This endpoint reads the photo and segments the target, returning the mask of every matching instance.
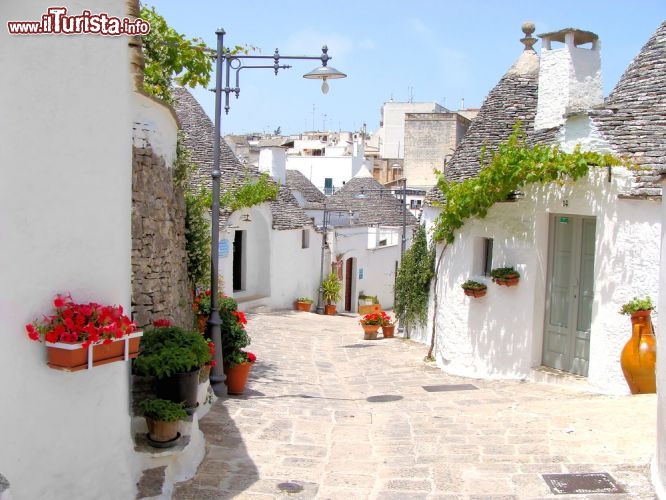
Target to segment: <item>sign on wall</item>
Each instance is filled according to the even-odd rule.
[[[359,280],[363,279],[364,272],[363,268],[359,268],[359,278],[358,278]]]
[[[228,257],[229,251],[229,242],[227,239],[223,239],[219,241],[218,248],[219,257],[224,258]]]

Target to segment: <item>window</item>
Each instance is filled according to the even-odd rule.
[[[410,208],[413,209],[417,209],[421,207],[422,201],[423,200],[417,199],[413,199],[411,200],[410,201]]]
[[[304,249],[309,248],[309,238],[310,234],[309,229],[303,229],[302,232],[302,248]]]
[[[331,178],[325,178],[324,190],[324,194],[329,195],[333,194],[333,179]]]
[[[493,238],[483,238],[483,245],[484,243],[483,252],[483,265],[482,269],[485,276],[489,276],[492,268]]]

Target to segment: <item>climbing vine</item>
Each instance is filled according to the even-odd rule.
[[[279,185],[273,181],[268,173],[264,172],[260,176],[252,178],[247,174],[243,180],[234,180],[231,184],[226,186],[220,197],[220,205],[222,209],[226,208],[235,211],[244,208],[249,208],[255,205],[268,201],[275,200],[279,189]]]
[[[478,176],[459,182],[447,182],[442,175],[437,185],[446,199],[441,212],[434,222],[433,231],[433,241],[452,243],[455,237],[455,231],[462,227],[466,220],[473,217],[484,218],[491,206],[498,202],[505,201],[513,193],[531,183],[565,182],[567,180],[576,180],[586,175],[590,166],[618,165],[620,161],[612,155],[582,151],[578,145],[572,153],[566,153],[557,146],[536,145],[528,146],[526,136],[517,122],[508,139],[500,145],[498,151],[487,160],[484,148],[480,159],[481,169]]]
[[[398,272],[395,285],[395,297],[394,312],[404,323],[407,327],[426,324],[427,318],[428,303],[430,284],[434,270],[434,246],[429,249],[424,225],[418,225],[415,231],[411,247],[404,254]]]

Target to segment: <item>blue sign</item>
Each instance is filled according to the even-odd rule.
[[[229,251],[229,241],[226,239],[222,239],[224,240],[219,241],[218,248],[219,256],[220,258],[224,258],[228,257]]]
[[[363,279],[363,276],[364,272],[363,268],[359,268],[359,280]]]

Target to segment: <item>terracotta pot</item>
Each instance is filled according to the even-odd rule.
[[[466,296],[476,297],[476,298],[485,296],[487,292],[487,289],[464,289],[464,292]]]
[[[377,338],[377,334],[380,327],[380,325],[360,325],[363,327],[364,333],[364,340],[374,340]]]
[[[335,304],[328,304],[324,306],[324,314],[327,315],[336,315],[337,313],[337,309]]]
[[[134,332],[128,336],[114,340],[108,344],[98,344],[92,345],[87,349],[82,348],[80,343],[67,343],[61,342],[51,343],[47,342],[47,365],[52,368],[67,371],[76,371],[117,361],[137,358],[142,332]]]
[[[495,278],[495,281],[498,285],[503,286],[511,287],[512,286],[516,286],[519,282],[520,278],[518,277],[514,277],[516,278]]]
[[[225,385],[227,385],[227,393],[230,395],[241,395],[244,391],[251,368],[253,364],[252,362],[243,363],[230,365],[224,365],[225,381]]]
[[[146,422],[148,429],[149,442],[153,441],[157,443],[167,443],[172,442],[175,446],[178,435],[179,421],[167,422],[159,420],[156,420],[146,417]]]
[[[296,310],[304,312],[310,312],[312,303],[308,302],[303,302],[297,301],[295,302]]]
[[[655,372],[656,358],[656,343],[650,315],[651,311],[638,311],[631,315],[632,335],[622,350],[620,360],[623,373],[632,394],[656,393],[656,376]]]
[[[382,329],[382,334],[384,338],[393,338],[394,336],[395,329],[395,325],[385,325],[381,327]]]
[[[198,331],[201,333],[205,333],[207,323],[208,319],[208,315],[202,314],[198,314],[197,317],[197,323]]]

